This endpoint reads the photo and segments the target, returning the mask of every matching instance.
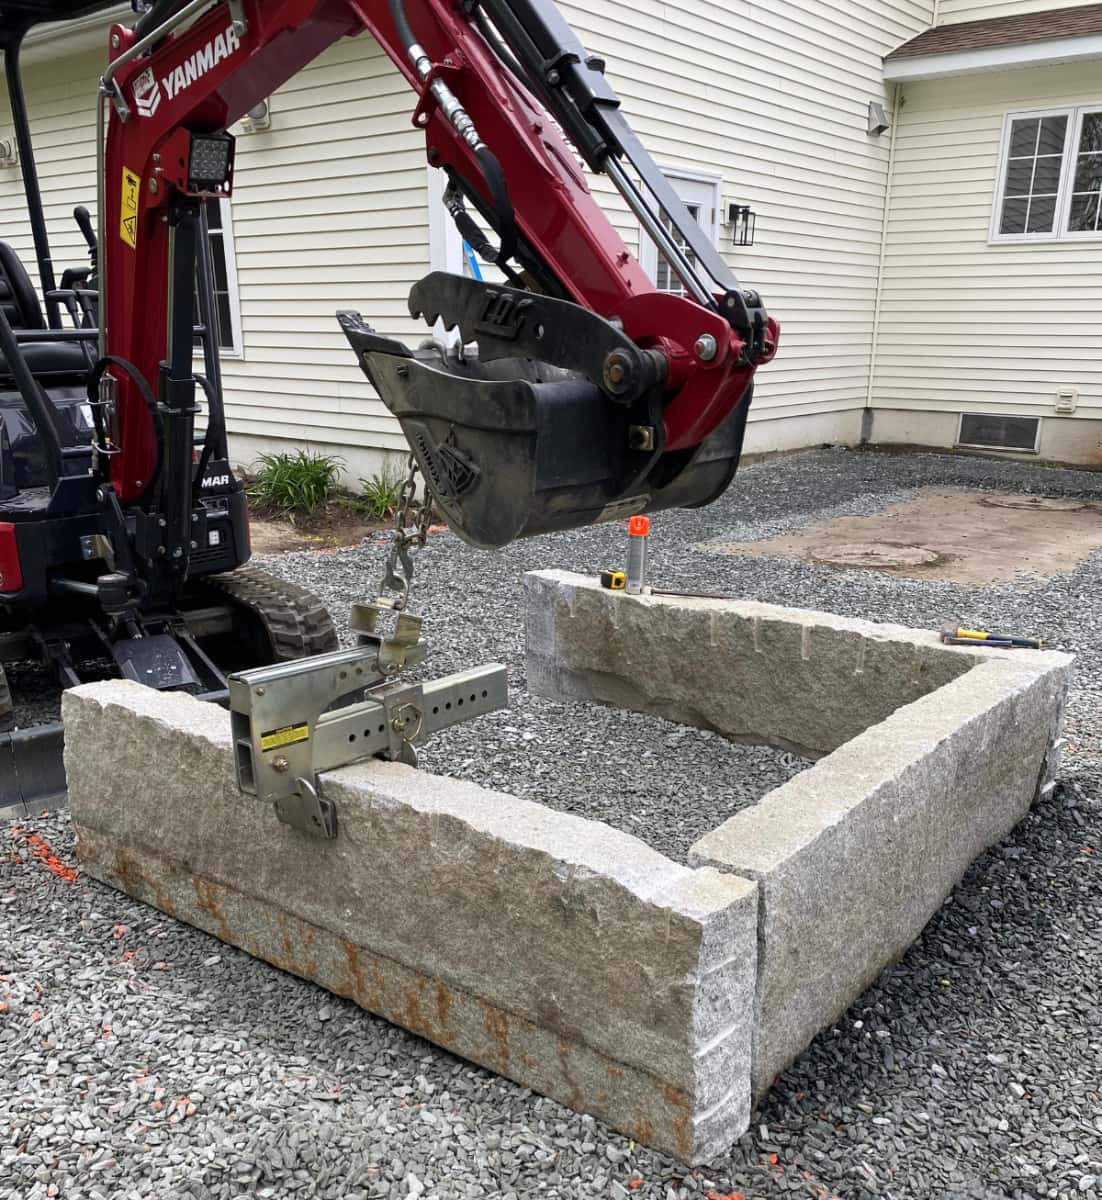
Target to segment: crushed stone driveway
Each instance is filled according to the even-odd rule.
[[[930,486],[1102,500],[1102,475],[943,455],[891,456],[834,449],[808,452],[749,466],[723,500],[705,510],[660,514],[653,521],[652,568],[656,586],[713,591],[938,629],[948,619],[1030,633],[1078,656],[1060,786],[999,846],[976,862],[915,945],[779,1080],[745,1136],[720,1160],[692,1174],[593,1121],[468,1064],[352,1006],[76,874],[70,825],[62,812],[0,831],[0,1200],[185,1200],[543,1197],[749,1198],[1102,1198],[1102,555],[1095,553],[1067,572],[968,586],[780,558],[712,553],[710,546],[793,533],[829,517],[873,514]],[[722,801],[721,764],[772,780],[773,760],[722,759],[721,747],[662,733],[658,753],[639,770],[637,718],[535,701],[524,689],[521,575],[527,569],[552,566],[590,571],[621,562],[626,538],[618,525],[539,539],[488,557],[438,533],[419,558],[416,599],[427,615],[433,674],[493,659],[509,664],[514,695],[511,712],[450,731],[426,752],[426,765],[553,802],[584,803],[585,783],[605,769],[630,780],[617,807],[593,815],[628,826],[641,810],[653,826],[699,778]],[[376,540],[339,552],[287,554],[265,565],[322,593],[342,618],[350,601],[371,595],[384,553]]]

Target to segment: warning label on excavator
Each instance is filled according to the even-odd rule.
[[[125,167],[122,172],[122,189],[120,231],[120,238],[132,248],[136,248],[137,236],[137,219],[140,183],[140,177]]]
[[[269,751],[281,748],[310,739],[309,728],[307,724],[285,726],[275,730],[261,733],[260,738],[260,746],[262,751]]]

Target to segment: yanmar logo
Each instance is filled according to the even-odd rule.
[[[240,39],[231,25],[193,53],[170,73],[157,81],[149,69],[140,75],[134,85],[135,104],[140,116],[152,116],[160,104],[162,88],[169,100],[171,100],[240,48]]]
[[[152,116],[157,110],[161,101],[161,91],[151,68],[147,68],[137,78],[132,89],[138,114],[144,117]]]

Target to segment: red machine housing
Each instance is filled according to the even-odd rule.
[[[124,120],[117,103],[110,113],[105,154],[104,237],[100,252],[106,278],[106,351],[131,362],[148,381],[156,378],[167,340],[170,227],[166,214],[173,189],[186,192],[186,144],[191,133],[221,133],[337,40],[367,31],[375,38],[420,97],[412,121],[424,132],[429,163],[454,169],[491,204],[473,152],[435,102],[428,85],[412,67],[383,0],[241,0],[244,29],[237,31],[226,7],[214,6],[186,29],[121,67],[113,79],[128,114]],[[606,319],[616,318],[639,347],[659,349],[668,363],[664,417],[666,450],[691,449],[716,429],[746,395],[756,366],[775,354],[780,329],[770,317],[762,348],[754,357],[723,315],[686,297],[657,291],[592,197],[575,155],[541,105],[489,49],[462,11],[447,0],[410,0],[405,11],[419,41],[499,159],[508,179],[519,231],[552,269],[572,300]],[[154,432],[145,400],[132,379],[119,378],[115,440],[120,452],[111,460],[111,479],[124,505],[140,499],[157,455]],[[126,53],[137,35],[120,24],[111,30],[112,59]],[[714,351],[706,357],[693,348],[714,338]]]

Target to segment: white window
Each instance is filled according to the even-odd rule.
[[[1088,106],[1009,114],[1005,121],[1001,162],[991,233],[992,241],[1017,242],[1102,236],[1102,104]]]
[[[241,357],[242,350],[241,318],[230,204],[227,198],[207,202],[207,216],[212,267],[217,340],[223,357]]]
[[[713,243],[717,242],[720,199],[720,177],[704,173],[664,170],[667,179],[690,213]],[[683,286],[667,260],[647,234],[641,231],[640,240],[640,262],[659,290],[681,295],[685,294]],[[672,232],[672,223],[664,210],[661,214],[662,223]],[[691,263],[696,261],[691,252],[686,255]],[[684,247],[684,240],[675,236],[678,244]]]

